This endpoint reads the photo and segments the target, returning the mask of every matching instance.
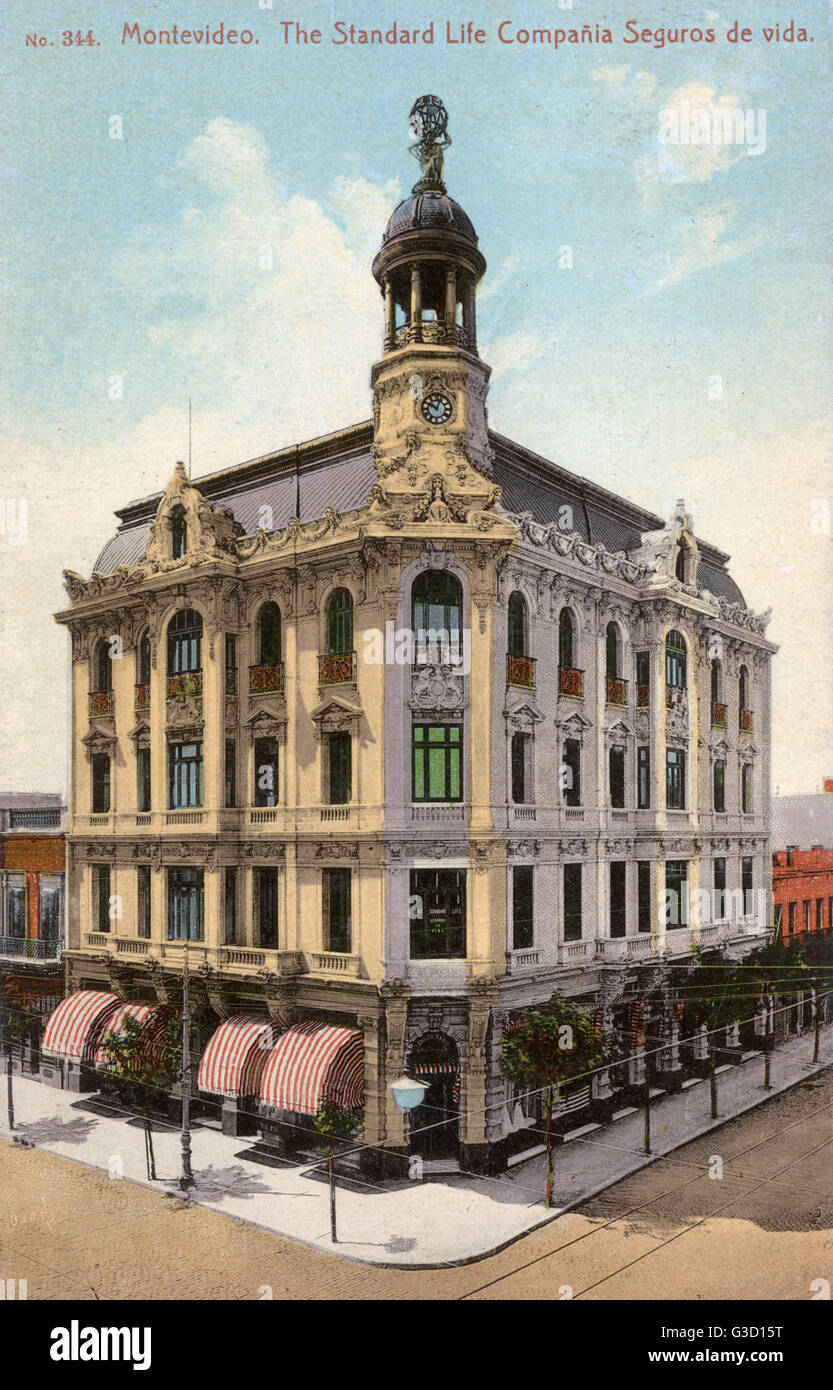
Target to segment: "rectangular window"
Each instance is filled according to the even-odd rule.
[[[637,685],[647,688],[650,683],[650,656],[648,651],[639,651],[635,653],[636,676],[636,681]]]
[[[783,904],[775,904],[774,911],[774,921],[775,933],[779,938],[782,932],[783,918]]]
[[[464,958],[466,953],[466,870],[432,869],[412,869],[410,877],[410,951],[412,959],[443,958]]]
[[[569,807],[579,807],[581,802],[580,740],[569,738],[564,741],[562,751],[562,783],[564,804]]]
[[[24,874],[9,874],[8,879],[8,935],[13,938],[20,939],[24,938],[26,934],[26,879]]]
[[[666,805],[668,809],[684,810],[686,794],[685,781],[685,751],[676,749],[666,749]]]
[[[609,759],[610,805],[614,808],[625,808],[625,751],[623,745],[615,745],[610,748]]]
[[[726,857],[716,857],[713,862],[714,917],[714,921],[724,921],[726,916]]]
[[[234,808],[237,804],[237,748],[235,740],[226,740],[224,754],[224,804],[226,808]]]
[[[665,882],[666,898],[665,915],[667,928],[673,929],[685,926],[688,922],[688,861],[665,861]]]
[[[823,929],[823,899],[819,898],[816,901],[815,928],[816,932],[820,933]]]
[[[254,793],[253,804],[257,807],[276,807],[278,800],[278,743],[275,737],[255,738],[254,745]]]
[[[638,932],[648,934],[651,930],[651,909],[652,905],[651,890],[651,865],[649,861],[639,861],[637,866],[638,872]]]
[[[204,870],[192,868],[168,868],[167,873],[168,907],[167,935],[169,940],[202,941],[204,932]]]
[[[59,874],[51,875],[41,874],[39,883],[40,895],[40,935],[42,939],[55,942],[60,939],[61,933],[62,899],[62,878]]]
[[[803,900],[803,929],[806,933],[810,933],[811,919],[811,904],[810,900]]]
[[[741,807],[743,813],[748,814],[752,812],[752,768],[751,764],[744,764],[742,767],[741,782]]]
[[[795,933],[796,923],[796,908],[797,904],[791,901],[788,905],[788,931],[791,936]]]
[[[453,802],[462,800],[461,733],[461,725],[449,724],[445,725],[415,725],[413,729],[413,801],[427,801]]]
[[[716,813],[723,813],[725,810],[725,760],[716,760],[713,767],[713,808]]]
[[[637,750],[637,809],[650,809],[650,749],[646,746],[640,746]]]
[[[512,874],[512,891],[513,895],[512,912],[513,932],[512,941],[514,950],[532,948],[534,931],[533,912],[533,881],[534,871],[533,866],[514,866]]]
[[[237,670],[237,640],[235,634],[225,634],[225,670]]]
[[[256,880],[258,928],[258,944],[262,949],[277,949],[278,943],[278,869],[273,867],[265,867],[257,870]]]
[[[610,919],[610,938],[617,938],[625,937],[627,930],[626,883],[626,861],[612,861],[609,865]]]
[[[352,796],[352,739],[350,734],[346,732],[329,733],[328,740],[329,768],[329,802],[334,805],[350,803]]]
[[[565,942],[580,940],[582,935],[582,863],[566,863],[563,868],[563,896],[564,938]]]
[[[745,855],[742,859],[742,887],[744,916],[749,917],[753,915],[754,909],[753,858]],[[806,925],[809,929],[809,913],[807,913]]]
[[[202,742],[197,743],[175,744],[169,745],[169,809],[180,809],[203,806],[203,759]]]
[[[110,900],[111,870],[109,864],[98,864],[93,867],[93,909],[95,928],[99,933],[105,933],[111,931],[110,914]]]
[[[338,867],[324,870],[322,883],[323,905],[323,919],[325,930],[325,949],[334,952],[350,954],[352,941],[352,874],[349,868]]]
[[[237,918],[237,871],[235,866],[227,866],[224,871],[224,940],[226,944],[234,944],[236,940]]]
[[[109,813],[110,808],[110,758],[108,753],[93,753],[92,758],[92,813],[97,814]]]
[[[136,754],[137,784],[137,811],[142,812],[149,812],[151,808],[151,774],[150,749],[145,747],[139,747]]]
[[[137,935],[141,938],[151,938],[151,875],[152,871],[150,865],[139,865],[137,869]]]
[[[514,804],[525,804],[527,800],[527,761],[529,734],[522,732],[517,732],[512,735],[511,746],[511,796]]]

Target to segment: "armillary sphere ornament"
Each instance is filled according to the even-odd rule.
[[[448,114],[440,98],[434,95],[423,95],[415,101],[410,113],[409,122],[411,132],[417,137],[409,152],[420,161],[422,177],[414,187],[413,193],[428,191],[446,192],[442,179],[444,151],[452,142],[447,130]]]

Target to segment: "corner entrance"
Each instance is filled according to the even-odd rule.
[[[408,1058],[406,1071],[429,1088],[422,1104],[411,1112],[409,1152],[421,1156],[424,1160],[457,1159],[459,1155],[459,1122],[460,1074],[458,1050],[455,1041],[445,1033],[425,1033],[414,1042]]]

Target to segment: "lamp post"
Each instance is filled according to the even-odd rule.
[[[397,1107],[407,1115],[422,1103],[428,1090],[425,1084],[404,1074],[389,1084],[388,1088],[393,1095]]]

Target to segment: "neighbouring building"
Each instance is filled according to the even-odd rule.
[[[64,936],[66,837],[66,808],[60,795],[31,793],[0,793],[0,996],[14,1007],[31,1006],[45,1019],[63,995],[63,967],[61,959]]]
[[[384,302],[382,352],[371,373],[373,419],[192,481],[178,463],[164,492],[126,504],[89,580],[67,573],[73,681],[67,989],[74,1026],[49,1039],[67,1084],[77,1084],[103,1019],[129,1004],[176,1005],[187,947],[202,1090],[222,1101],[228,1126],[257,1098],[298,1121],[326,1091],[356,1098],[356,1057],[363,1055],[364,1141],[376,1149],[457,1158],[468,1168],[500,1163],[530,1120],[529,1106],[499,1074],[500,1036],[514,1017],[559,990],[596,1013],[636,1075],[645,1033],[667,1039],[666,1072],[679,1071],[678,1016],[669,981],[697,947],[720,946],[739,957],[769,937],[770,644],[727,569],[728,555],[696,535],[682,501],[667,522],[493,431],[485,413],[490,370],[477,351],[476,299],[486,266],[472,222],[442,183],[443,110],[434,98],[415,106],[423,178],[392,214],[372,268]],[[410,1138],[387,1087],[406,1067],[431,1086]],[[575,1108],[610,1105],[619,1072],[563,1099]],[[447,1125],[424,1129],[443,1110]]]
[[[772,800],[772,873],[775,929],[785,944],[803,940],[806,936],[833,931],[833,794],[833,781],[825,781],[823,794],[776,796]]]

